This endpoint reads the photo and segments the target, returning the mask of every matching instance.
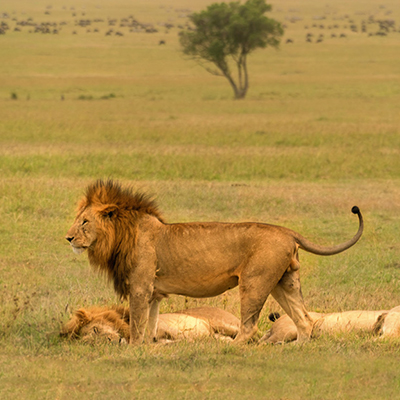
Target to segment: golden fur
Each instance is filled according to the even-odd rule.
[[[239,319],[230,313],[217,308],[207,307],[198,307],[200,308],[188,309],[176,313],[160,314],[156,338],[157,341],[174,340],[182,340],[180,339],[192,340],[198,338],[210,336],[216,336],[226,338],[232,338],[236,336],[239,331],[240,323]],[[123,306],[105,307],[95,307],[83,308],[76,311],[68,322],[62,327],[61,336],[73,339],[78,339],[90,343],[105,340],[112,342],[129,342],[130,337],[129,326],[129,309]]]
[[[110,341],[115,341],[124,338],[129,338],[129,311],[125,306],[105,307],[100,307],[95,306],[87,308],[81,308],[74,312],[71,318],[62,328],[61,335],[72,339],[80,338],[84,341],[92,341],[94,337],[105,337]]]
[[[260,223],[228,223],[204,222],[166,224],[161,217],[155,202],[145,195],[134,193],[129,189],[123,189],[113,181],[98,181],[88,187],[86,195],[79,205],[76,218],[66,237],[75,252],[80,253],[87,249],[90,264],[107,274],[113,282],[116,291],[122,298],[129,298],[130,316],[130,343],[141,343],[145,336],[151,340],[155,335],[157,328],[159,301],[170,293],[194,297],[213,297],[238,285],[241,302],[241,329],[235,340],[239,342],[249,341],[255,333],[260,312],[269,294],[273,296],[296,323],[299,341],[310,338],[313,323],[305,308],[300,287],[298,250],[302,249],[315,254],[330,255],[340,253],[355,244],[361,236],[363,229],[362,215],[356,206],[351,210],[359,217],[359,230],[353,238],[337,246],[327,247],[315,245],[297,233],[286,228]]]
[[[275,320],[270,330],[260,339],[259,343],[270,343],[274,344],[295,341],[297,338],[297,328],[295,324],[291,318],[287,315],[283,315]],[[314,321],[316,317],[315,314],[317,313],[308,312],[310,318]]]
[[[385,319],[381,316],[387,316],[389,312],[382,310],[377,311],[361,310],[342,312],[325,314],[321,313],[309,312],[310,317],[313,319],[313,330],[312,335],[317,336],[324,333],[367,332],[373,332],[377,333],[385,331],[390,332],[396,331],[392,327],[396,324],[391,321],[397,320],[394,311],[388,321],[390,325],[384,326]],[[296,326],[288,315],[283,315],[275,321],[272,327],[262,338],[259,342],[270,343],[276,343],[289,342],[297,339],[297,331]],[[400,333],[400,319],[399,317],[397,323],[398,330],[397,337]],[[397,314],[400,318],[400,313]]]
[[[400,305],[388,311],[381,314],[377,320],[373,328],[374,333],[378,335],[383,338],[400,338]]]

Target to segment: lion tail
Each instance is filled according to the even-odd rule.
[[[295,240],[299,247],[304,250],[311,253],[325,256],[337,254],[342,252],[353,246],[359,240],[362,235],[364,227],[363,217],[358,207],[354,206],[351,210],[353,214],[357,214],[359,221],[359,227],[357,232],[352,239],[338,245],[330,247],[317,245],[298,234],[295,235]]]

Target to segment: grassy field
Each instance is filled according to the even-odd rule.
[[[57,334],[73,309],[83,306],[118,302],[111,286],[89,268],[87,257],[73,255],[64,237],[74,217],[75,207],[87,184],[98,178],[114,178],[155,195],[167,221],[262,221],[286,226],[321,244],[338,243],[354,235],[358,222],[349,210],[357,204],[365,215],[365,232],[359,244],[345,253],[327,259],[301,252],[303,293],[309,310],[328,312],[358,309],[389,309],[400,304],[400,77],[400,5],[394,0],[381,2],[332,0],[328,3],[288,0],[274,1],[271,16],[287,26],[280,49],[256,51],[249,59],[250,87],[246,100],[235,101],[228,81],[211,75],[179,52],[178,31],[187,22],[187,14],[205,8],[211,1],[156,0],[152,1],[60,0],[3,0],[0,4],[0,21],[9,27],[0,38],[0,208],[3,222],[0,226],[0,399],[115,399],[144,399],[158,397],[164,399],[393,399],[400,398],[399,358],[400,340],[382,341],[368,335],[324,336],[301,346],[233,346],[212,340],[132,348],[114,345],[94,346],[62,341]],[[239,316],[238,292],[234,290],[215,298],[201,300],[172,296],[162,304],[162,312],[205,304],[222,307]],[[274,300],[268,299],[259,326],[261,333],[268,329],[267,313],[281,310]],[[381,36],[378,21],[395,20],[395,29]],[[134,19],[141,23],[141,29],[121,26]],[[306,34],[312,33],[312,43],[306,42]],[[158,30],[148,34],[143,26]],[[33,32],[38,27],[51,33]]]

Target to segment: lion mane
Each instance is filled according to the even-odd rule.
[[[59,335],[71,339],[81,339],[84,341],[91,341],[92,338],[98,336],[106,336],[109,341],[114,341],[122,338],[129,339],[129,310],[125,307],[121,305],[106,307],[93,306],[88,308],[81,308],[75,311],[68,322],[64,324]]]
[[[104,219],[97,219],[97,240],[95,249],[88,249],[89,262],[93,267],[97,267],[99,271],[104,273],[113,284],[116,292],[122,299],[127,299],[129,292],[129,282],[128,277],[129,269],[125,261],[127,253],[135,251],[136,241],[136,222],[145,214],[151,215],[163,222],[158,206],[153,198],[147,194],[138,192],[134,193],[131,188],[123,188],[117,183],[111,180],[105,181],[99,180],[88,187],[84,198],[78,206],[78,211],[91,207],[95,211],[111,219],[118,209],[118,214],[113,225],[104,223]]]

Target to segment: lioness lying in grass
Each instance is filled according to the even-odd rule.
[[[158,322],[157,334],[156,339],[161,342],[170,341],[174,341],[183,339],[192,340],[196,338],[212,336],[218,337],[230,340],[238,334],[240,326],[240,320],[230,313],[220,309],[211,307],[200,307],[191,309],[183,310],[176,313],[160,314]],[[129,308],[123,306],[101,307],[82,308],[76,311],[68,322],[62,327],[61,336],[80,340],[91,343],[98,341],[123,342],[129,343],[130,332],[129,327]]]
[[[396,306],[398,307],[393,308],[387,312],[383,312],[378,318],[376,323],[374,326],[374,333],[379,335],[384,338],[395,337],[400,337],[400,306]]]
[[[157,340],[162,342],[186,339],[191,340],[198,338],[212,336],[231,340],[237,335],[240,325],[240,320],[230,313],[220,309],[211,307],[202,307],[179,311],[175,313],[161,314],[159,318],[157,333]],[[129,309],[123,306],[103,307],[93,307],[78,309],[62,328],[61,335],[73,339],[79,339],[85,342],[107,341],[114,342],[129,342]],[[326,314],[313,312],[309,313],[314,322],[313,335],[317,336],[323,333],[362,332],[370,332],[383,338],[394,337],[400,337],[400,306],[387,311],[383,310],[376,311],[362,310]],[[297,330],[295,325],[288,315],[271,314],[270,318],[274,323],[271,329],[260,339],[260,343],[280,343],[293,341],[297,339]]]
[[[400,306],[387,311],[385,310],[374,311],[362,310],[323,314],[324,313],[308,312],[314,322],[312,336],[318,336],[323,333],[362,332],[370,332],[383,338],[390,337],[400,337]],[[294,341],[297,337],[297,330],[295,325],[288,315],[279,316],[270,314],[270,318],[274,323],[272,327],[260,340],[261,343],[280,343]]]

